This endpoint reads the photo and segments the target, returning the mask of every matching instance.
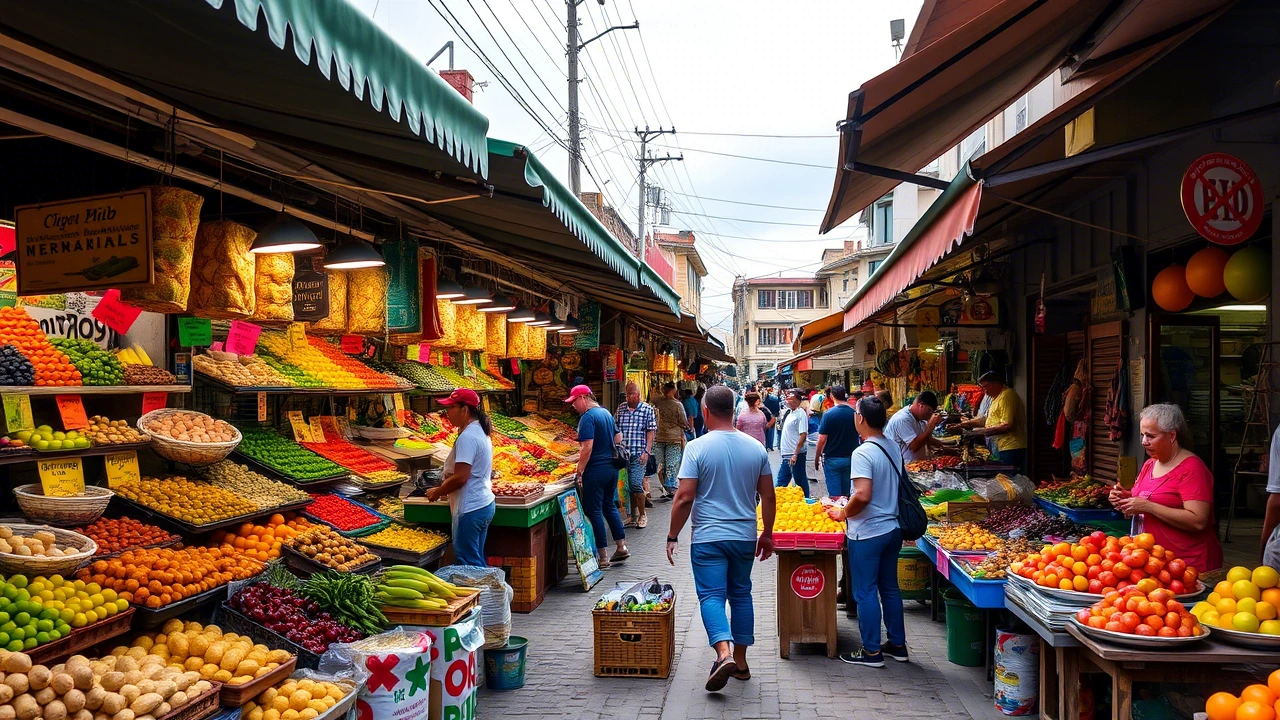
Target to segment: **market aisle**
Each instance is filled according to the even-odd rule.
[[[530,639],[526,687],[507,694],[483,690],[479,703],[479,716],[607,718],[646,720],[721,717],[748,718],[821,717],[885,720],[896,718],[1000,718],[990,699],[991,686],[980,669],[961,668],[946,662],[945,625],[928,620],[927,609],[911,601],[907,606],[907,630],[912,663],[891,663],[883,670],[851,667],[826,657],[820,645],[794,645],[790,660],[779,659],[775,623],[775,559],[758,565],[753,576],[757,615],[757,645],[749,656],[753,678],[745,683],[734,681],[720,694],[708,694],[703,688],[711,657],[698,614],[686,543],[675,567],[666,564],[664,550],[670,503],[658,503],[650,512],[650,527],[628,532],[632,555],[626,566],[607,571],[604,582],[583,594],[575,577],[548,593],[547,599],[532,615],[514,615],[512,632]],[[676,656],[669,680],[594,678],[591,609],[595,599],[615,582],[654,576],[673,584],[677,590]],[[858,647],[856,622],[840,612],[840,651]]]

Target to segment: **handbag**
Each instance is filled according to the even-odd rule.
[[[611,460],[612,467],[619,470],[627,468],[630,463],[630,452],[624,443],[615,443],[613,446],[613,454]]]
[[[927,529],[928,520],[924,510],[919,501],[920,493],[918,489],[910,480],[904,468],[900,466],[894,469],[898,475],[897,520],[904,541],[915,541],[924,535]],[[886,458],[892,465],[892,459],[884,448],[877,443],[871,442]]]

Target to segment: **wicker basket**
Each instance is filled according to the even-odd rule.
[[[213,464],[222,460],[236,448],[242,439],[241,432],[232,426],[235,436],[234,440],[220,443],[201,443],[177,440],[152,433],[147,429],[150,423],[168,415],[178,413],[199,414],[192,411],[174,408],[162,408],[148,413],[139,418],[136,425],[140,431],[150,436],[152,450],[163,458],[193,466],[204,466]]]
[[[665,678],[669,677],[674,650],[674,612],[675,602],[673,598],[672,606],[663,612],[628,612],[593,610],[595,670],[596,677],[634,677]]]
[[[35,483],[14,488],[14,494],[24,515],[31,521],[66,527],[73,527],[91,524],[103,514],[114,494],[110,489],[97,486],[86,486],[82,495],[65,497],[44,496],[42,485]]]
[[[5,574],[14,573],[24,573],[31,576],[48,576],[54,574],[69,575],[82,565],[94,559],[98,546],[94,540],[78,533],[46,525],[24,524],[11,524],[6,526],[17,535],[28,537],[42,529],[53,533],[58,545],[79,548],[78,552],[60,557],[25,556],[9,553],[0,553],[0,572]]]

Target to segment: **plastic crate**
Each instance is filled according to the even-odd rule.
[[[792,532],[774,532],[773,537],[775,544],[775,549],[782,550],[806,549],[837,550],[844,548],[846,542],[845,535],[841,533]]]
[[[601,677],[669,678],[675,643],[674,621],[675,617],[675,598],[666,612],[625,612],[593,610],[595,675]]]

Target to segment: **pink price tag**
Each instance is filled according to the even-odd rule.
[[[254,352],[262,327],[251,323],[238,320],[232,320],[225,345],[226,351],[241,355],[250,355]]]
[[[137,319],[142,310],[120,301],[120,293],[118,289],[111,289],[106,291],[97,305],[92,312],[92,316],[119,334],[126,334]]]
[[[0,226],[0,255],[8,254],[16,249],[16,229],[8,226]]]
[[[430,363],[432,348],[431,344],[421,344],[419,347],[419,361],[428,364]]]
[[[155,410],[161,409],[167,407],[168,396],[168,392],[148,392],[143,394],[141,412],[144,415]]]
[[[344,353],[351,354],[358,354],[364,351],[364,338],[357,335],[343,335],[341,338],[341,348]]]
[[[950,560],[946,553],[942,548],[938,548],[936,554],[936,565],[939,572],[945,579],[950,580]]]
[[[452,366],[452,357],[450,353],[442,353],[441,358],[441,364],[445,366]]]
[[[216,341],[210,344],[210,351],[223,351],[224,347],[224,343],[221,341]]]
[[[511,370],[514,375],[520,375],[520,367],[518,359],[512,358],[510,361]]]

